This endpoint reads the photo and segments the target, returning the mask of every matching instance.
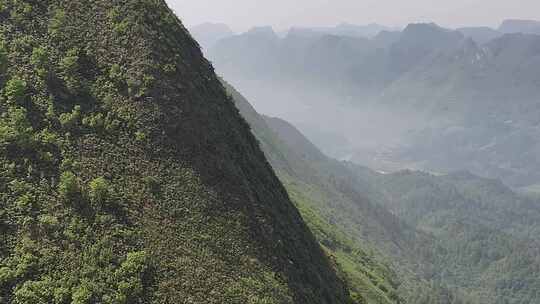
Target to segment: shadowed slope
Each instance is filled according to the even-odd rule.
[[[15,303],[122,303],[330,303],[347,303],[348,294],[265,159],[247,125],[240,116],[194,41],[162,0],[93,1],[52,1],[3,1],[0,11],[1,29],[2,87],[0,129],[0,302]]]

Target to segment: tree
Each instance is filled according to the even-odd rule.
[[[71,129],[79,125],[79,124],[81,120],[81,108],[79,105],[75,106],[71,113],[64,113],[60,115],[59,120],[60,118],[60,123],[66,128]]]
[[[109,189],[110,185],[108,181],[104,178],[102,176],[91,181],[89,185],[89,196],[92,203],[98,205],[102,205],[106,202],[108,198],[110,193]]]
[[[18,77],[13,77],[8,81],[4,90],[4,94],[8,102],[9,103],[16,104],[22,102],[24,96],[25,96],[27,84],[24,80]]]
[[[0,147],[4,147],[12,144],[20,148],[30,148],[34,142],[34,131],[27,118],[27,113],[26,109],[18,107],[9,107],[5,116],[0,118]]]
[[[143,281],[144,275],[148,268],[148,258],[146,252],[142,251],[134,252],[128,253],[126,260],[122,263],[120,267],[116,272],[116,278],[118,282],[116,300],[118,304],[131,303],[143,294],[144,288],[144,283]]]
[[[34,48],[32,54],[31,58],[31,62],[34,66],[38,75],[41,77],[45,77],[48,71],[48,57],[49,55],[47,51],[44,47],[36,47],[38,48]]]
[[[79,183],[77,178],[73,173],[68,171],[63,173],[62,174],[60,178],[60,182],[58,186],[59,194],[60,192],[61,197],[67,200],[71,199],[80,193],[80,188]]]

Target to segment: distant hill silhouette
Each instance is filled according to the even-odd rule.
[[[534,20],[528,20],[510,19],[502,22],[501,26],[499,27],[499,31],[503,33],[517,33],[536,34],[540,35],[540,21]]]
[[[462,28],[458,28],[457,31],[461,32],[465,37],[473,39],[477,44],[483,44],[489,41],[498,37],[502,36],[503,33],[497,30],[493,29],[489,27],[464,27]]]
[[[415,112],[423,117],[413,115],[397,129],[394,138],[401,143],[384,153],[384,158],[393,158],[397,164],[420,166],[436,171],[467,169],[484,176],[502,178],[509,184],[520,186],[537,183],[540,178],[540,163],[536,157],[538,140],[528,141],[537,126],[538,102],[540,95],[540,36],[526,33],[502,34],[520,24],[519,31],[529,32],[523,25],[533,28],[534,22],[506,21],[500,32],[487,28],[465,28],[458,30],[445,29],[435,24],[411,24],[400,32],[383,31],[371,38],[321,34],[313,31],[295,29],[282,39],[268,30],[260,32],[252,31],[221,40],[207,53],[220,73],[269,111],[276,113],[286,113],[287,105],[311,109],[318,114],[312,118],[311,125],[315,126],[322,120],[330,120],[324,114],[333,102],[335,106],[349,106],[361,112],[361,107],[369,106],[388,113]],[[374,134],[366,140],[384,142],[385,138]],[[391,126],[395,118],[404,119],[408,116],[400,115],[388,117]],[[329,124],[329,128],[335,127],[334,133],[343,133],[336,124]],[[520,152],[508,147],[518,143],[522,146]],[[349,154],[336,156],[362,160]],[[297,120],[307,120],[298,111]],[[295,120],[292,114],[288,119]]]

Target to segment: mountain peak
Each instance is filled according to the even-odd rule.
[[[402,34],[401,40],[405,42],[422,44],[427,45],[431,45],[441,49],[446,48],[450,45],[454,45],[465,37],[460,32],[444,28],[441,27],[434,23],[418,23],[416,24],[409,24],[405,29]]]
[[[224,90],[213,69],[180,21],[163,0],[81,1],[40,0],[3,2],[0,18],[2,65],[0,104],[0,169],[0,186],[0,261],[1,265],[0,303],[103,303],[178,303],[188,299],[193,303],[243,303],[254,302],[334,304],[348,302],[348,291],[296,209],[268,163],[246,123]]]
[[[451,33],[455,35],[459,35],[459,33],[453,30],[441,27],[435,23],[412,23],[408,25],[407,26],[403,32],[404,35],[408,35],[431,34],[431,35],[436,34],[446,33],[447,34]]]

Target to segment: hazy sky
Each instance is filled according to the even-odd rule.
[[[236,31],[241,31],[256,25],[271,25],[278,29],[284,29],[293,25],[316,26],[333,25],[344,22],[363,24],[374,22],[395,26],[402,26],[412,22],[421,22],[432,21],[444,26],[455,27],[466,25],[484,25],[497,26],[502,19],[510,18],[531,19],[540,19],[540,0],[166,0],[183,20],[186,25],[190,26],[205,22],[220,22],[228,24]]]

